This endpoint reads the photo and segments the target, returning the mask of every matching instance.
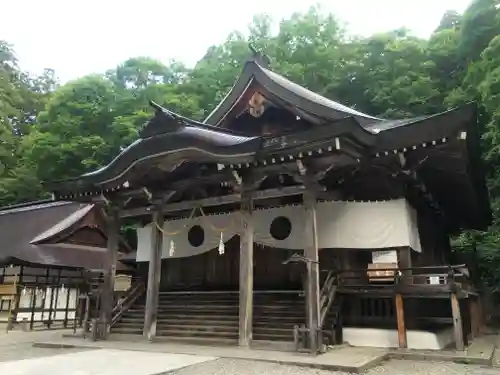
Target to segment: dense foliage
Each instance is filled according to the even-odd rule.
[[[210,47],[195,67],[190,69],[175,61],[165,64],[146,57],[132,58],[103,75],[90,75],[59,86],[52,70],[46,70],[41,77],[32,77],[19,69],[12,46],[0,40],[0,161],[4,169],[0,182],[0,204],[9,204],[36,199],[45,196],[40,180],[56,180],[84,173],[106,163],[122,148],[135,140],[139,128],[150,114],[147,101],[154,100],[181,114],[197,119],[203,119],[223,97],[233,83],[249,53],[248,42],[252,43],[271,58],[273,69],[316,92],[372,115],[388,117],[401,117],[434,113],[476,99],[481,105],[480,125],[483,136],[483,150],[488,169],[489,185],[496,219],[488,233],[465,233],[457,240],[466,249],[473,239],[478,241],[483,268],[491,285],[500,285],[496,270],[500,262],[500,15],[499,0],[473,0],[465,13],[447,12],[429,39],[420,39],[403,29],[362,38],[348,34],[333,15],[323,13],[317,7],[282,21],[276,35],[271,33],[272,20],[265,16],[256,16],[247,36],[233,32],[223,44]]]

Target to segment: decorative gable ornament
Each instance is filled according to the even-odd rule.
[[[250,99],[248,103],[248,110],[249,112],[252,116],[257,118],[261,116],[264,112],[266,108],[265,105],[267,101],[263,95],[258,92],[255,92]]]
[[[155,111],[154,117],[147,122],[140,131],[139,134],[141,138],[147,138],[167,133],[175,132],[175,131],[184,126],[183,120],[179,116],[172,112],[164,108],[158,104],[150,100],[150,105]]]

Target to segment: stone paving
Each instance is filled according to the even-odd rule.
[[[12,361],[0,362],[0,374],[19,375],[134,375],[155,375],[169,372],[191,365],[213,360],[215,358],[198,356],[143,352],[136,352],[108,349],[96,349],[70,353]]]
[[[119,350],[109,347],[100,349],[96,348],[49,348],[33,347],[34,342],[61,339],[61,331],[56,332],[36,332],[32,333],[14,332],[8,334],[0,333],[0,374],[19,375],[58,374],[73,375],[129,375],[158,375],[166,373],[180,375],[248,375],[252,374],[273,375],[347,375],[343,372],[276,363],[230,358],[216,359],[203,353],[196,355],[166,353],[158,350],[146,351],[137,346],[137,350]],[[500,375],[500,368],[495,368],[476,365],[468,365],[450,362],[407,360],[388,360],[364,372],[368,375],[384,374],[392,375]],[[149,346],[158,348],[156,343]],[[357,349],[362,352],[364,348],[350,348]]]
[[[51,331],[53,332],[31,332],[29,333],[17,331],[13,331],[8,333],[0,332],[0,362],[26,359],[51,356],[61,354],[61,350],[53,348],[42,348],[34,347],[33,344],[36,340],[49,338],[60,337],[61,332]],[[87,349],[78,348],[64,350],[64,353],[80,352]]]
[[[262,350],[266,346],[259,346],[261,350],[250,350],[233,346],[219,346],[197,345],[175,342],[168,340],[160,339],[152,343],[145,340],[141,336],[121,335],[111,335],[108,340],[94,342],[80,337],[66,337],[43,341],[37,341],[36,345],[44,347],[74,347],[98,348],[178,354],[197,355],[222,358],[229,358],[243,360],[268,362],[325,369],[358,372],[381,362],[389,352],[385,349],[375,348],[361,348],[346,346],[341,346],[322,355],[314,357],[309,355],[292,352],[280,351],[271,345]]]

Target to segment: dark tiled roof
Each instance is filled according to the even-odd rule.
[[[24,205],[7,207],[0,210],[0,263],[12,262],[16,261],[47,265],[84,268],[102,269],[106,262],[106,253],[100,249],[59,244],[55,245],[41,243],[56,232],[60,232],[78,223],[90,210],[91,206],[86,204],[67,202],[58,202],[40,203],[36,202],[32,205]]]

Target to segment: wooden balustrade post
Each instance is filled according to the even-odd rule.
[[[407,348],[407,333],[405,321],[405,314],[403,297],[399,292],[395,296],[396,314],[397,322],[398,338],[398,342],[399,348]]]
[[[455,292],[451,292],[451,302],[452,312],[454,331],[454,336],[456,345],[456,349],[462,351],[465,349],[462,320],[459,301]]]

